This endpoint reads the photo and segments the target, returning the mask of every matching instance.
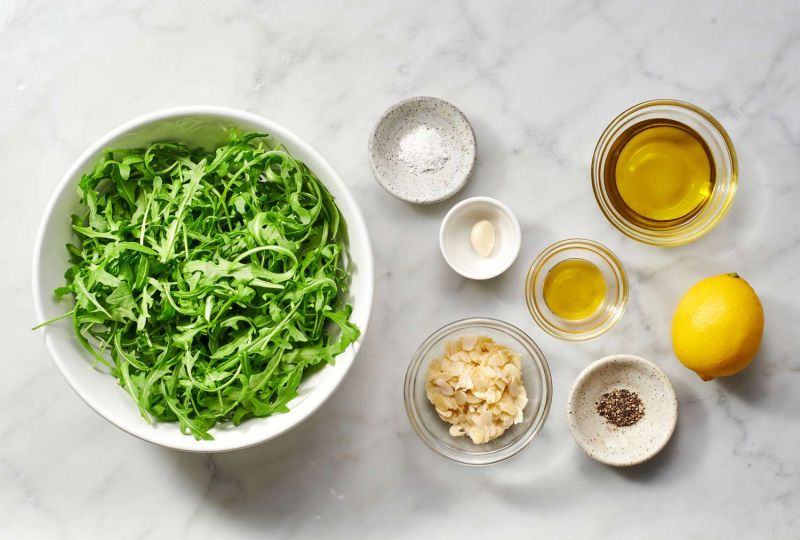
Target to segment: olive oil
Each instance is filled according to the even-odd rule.
[[[605,279],[597,266],[587,260],[574,258],[565,260],[558,263],[549,271],[544,280],[543,291],[544,300],[551,312],[559,318],[569,321],[579,321],[590,317],[596,313],[604,303],[607,291]]]
[[[604,172],[604,182],[612,204],[624,219],[648,229],[661,229],[679,225],[694,217],[707,203],[713,191],[715,180],[714,162],[707,144],[691,127],[665,118],[639,122],[620,135],[612,145]]]

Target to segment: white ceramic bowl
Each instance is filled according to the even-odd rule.
[[[674,432],[677,423],[678,405],[675,392],[667,376],[654,364],[638,356],[621,354],[606,357],[596,361],[583,370],[574,383],[568,398],[567,409],[567,419],[572,436],[581,448],[592,458],[607,465],[622,467],[632,466],[649,460],[664,448]],[[603,394],[617,389],[625,389],[637,393],[645,408],[644,416],[635,424],[618,428],[599,415],[596,408]]]
[[[490,279],[502,273],[511,266],[519,252],[521,244],[521,229],[517,219],[509,207],[497,200],[486,197],[473,197],[456,204],[445,217],[440,228],[440,248],[447,263],[458,273],[467,278],[478,280]],[[495,227],[495,245],[489,256],[485,257],[477,253],[471,245],[470,234],[473,225],[482,220],[489,220]]]
[[[374,286],[372,250],[365,222],[356,202],[335,170],[311,147],[285,128],[255,114],[228,108],[195,106],[163,110],[142,116],[115,129],[93,144],[72,166],[59,183],[48,205],[36,239],[33,263],[33,292],[36,312],[40,322],[52,319],[71,309],[70,300],[57,301],[52,291],[64,283],[63,275],[68,266],[65,244],[75,241],[70,225],[70,216],[81,208],[76,187],[81,175],[91,170],[104,149],[142,146],[158,140],[176,140],[192,146],[214,147],[227,142],[230,128],[266,133],[286,146],[292,154],[306,163],[334,196],[346,222],[349,238],[349,265],[353,281],[345,299],[354,306],[351,319],[362,331],[360,339],[337,358],[335,366],[327,366],[303,380],[298,390],[300,395],[289,404],[290,412],[246,421],[238,426],[223,424],[211,430],[214,441],[197,441],[180,433],[177,423],[155,423],[151,426],[144,421],[130,398],[109,373],[91,367],[91,359],[76,339],[70,319],[51,324],[43,329],[45,342],[59,370],[76,393],[96,412],[118,427],[137,437],[165,447],[194,452],[219,452],[249,447],[277,437],[302,422],[326,402],[347,374],[364,339],[372,308]]]

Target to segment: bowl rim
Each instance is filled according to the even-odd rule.
[[[651,459],[661,451],[671,439],[676,429],[679,411],[677,396],[672,383],[664,372],[654,363],[640,356],[629,354],[614,354],[598,359],[582,370],[571,386],[567,399],[566,409],[567,422],[571,435],[580,448],[592,459],[610,466],[619,467],[628,467],[638,465]],[[664,384],[665,393],[674,405],[674,412],[671,423],[658,445],[647,454],[643,454],[634,460],[618,461],[590,451],[584,440],[577,435],[577,424],[574,413],[578,389],[584,382],[601,368],[609,364],[627,362],[643,365],[657,373]]]
[[[106,415],[104,409],[71,374],[62,361],[58,352],[51,344],[45,327],[43,339],[53,361],[61,374],[76,394],[99,415],[118,428],[142,440],[167,448],[189,452],[206,453],[230,451],[251,447],[275,438],[289,431],[304,421],[319,409],[336,391],[352,366],[364,341],[372,312],[374,299],[374,256],[367,226],[357,202],[344,181],[329,162],[316,150],[290,130],[275,122],[257,114],[235,108],[207,105],[190,105],[162,109],[144,114],[126,122],[108,132],[91,145],[73,162],[54,189],[40,221],[33,248],[32,281],[34,306],[38,325],[47,320],[44,315],[43,290],[40,275],[46,226],[56,206],[77,172],[99,151],[106,147],[114,139],[146,124],[192,115],[218,117],[259,125],[272,132],[280,132],[281,140],[311,156],[325,168],[326,182],[337,183],[342,188],[340,198],[346,201],[353,211],[348,223],[350,229],[363,231],[365,260],[360,269],[368,283],[363,300],[364,318],[359,339],[353,345],[352,358],[347,362],[336,362],[343,369],[322,388],[317,387],[295,408],[286,414],[296,413],[293,422],[274,433],[264,429],[266,435],[251,436],[245,441],[233,444],[221,442],[219,437],[212,441],[196,441],[192,436],[185,436],[176,443],[172,444],[149,435],[146,431],[135,433],[124,424]]]
[[[441,222],[439,233],[439,246],[444,259],[453,270],[464,277],[475,280],[487,280],[498,276],[505,272],[517,259],[521,246],[521,226],[513,211],[505,204],[494,198],[482,196],[476,196],[460,201],[449,210]],[[497,208],[511,220],[515,234],[514,245],[511,254],[506,262],[500,266],[496,272],[490,272],[482,274],[470,272],[462,268],[449,256],[449,252],[445,248],[445,231],[447,226],[457,213],[467,206],[478,203],[485,203]]]
[[[429,205],[438,203],[448,199],[460,191],[469,181],[474,171],[477,158],[477,138],[473,127],[467,116],[458,107],[445,100],[434,96],[422,95],[403,99],[387,108],[376,121],[369,135],[368,142],[368,160],[374,178],[385,191],[397,199],[414,204]],[[471,145],[474,150],[472,160],[465,175],[449,189],[429,198],[421,199],[406,196],[395,190],[385,182],[383,177],[377,169],[374,156],[374,151],[377,132],[388,116],[395,111],[411,103],[422,101],[434,101],[452,109],[468,126],[471,137]]]
[[[534,340],[526,333],[514,325],[498,319],[486,317],[471,317],[454,321],[441,327],[428,336],[416,350],[413,355],[406,372],[403,390],[404,406],[408,420],[419,439],[431,450],[438,455],[456,463],[469,466],[486,466],[507,460],[519,454],[530,444],[546,423],[552,404],[553,386],[551,372],[546,358]],[[496,326],[512,334],[527,345],[536,353],[534,361],[541,370],[544,399],[544,405],[539,422],[531,427],[529,432],[520,439],[521,445],[509,454],[503,454],[501,449],[487,455],[489,459],[469,460],[461,458],[462,453],[454,451],[450,454],[443,453],[430,442],[418,425],[416,410],[412,405],[412,382],[422,363],[423,355],[434,343],[452,331],[466,329],[474,326]]]
[[[554,243],[545,248],[534,260],[531,264],[526,275],[524,292],[528,311],[539,327],[551,336],[564,341],[577,343],[591,341],[603,336],[614,328],[625,313],[631,292],[627,272],[622,262],[614,252],[599,242],[584,238],[568,238]],[[538,304],[535,300],[535,293],[533,289],[538,275],[543,265],[552,257],[560,252],[575,247],[587,247],[599,250],[603,255],[609,259],[620,274],[620,290],[617,311],[613,316],[609,316],[593,329],[579,332],[571,332],[562,330],[547,322],[542,314]]]
[[[602,132],[594,149],[590,169],[593,193],[600,210],[613,227],[629,238],[645,244],[664,247],[672,247],[688,244],[707,234],[716,227],[730,209],[737,193],[739,178],[738,160],[735,148],[729,134],[715,117],[700,107],[685,101],[665,98],[642,101],[629,107],[615,117]],[[599,170],[603,162],[602,156],[609,139],[623,121],[638,111],[658,106],[670,106],[684,109],[696,114],[709,124],[722,137],[731,163],[730,186],[729,193],[724,201],[720,210],[711,220],[699,229],[690,232],[685,236],[663,238],[638,232],[626,222],[617,219],[609,209],[605,199],[605,191],[603,187],[602,171]]]

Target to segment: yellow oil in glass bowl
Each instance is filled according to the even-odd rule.
[[[626,272],[620,260],[606,247],[594,241],[586,239],[567,239],[555,243],[542,251],[532,263],[527,275],[525,285],[525,298],[531,316],[544,332],[559,339],[575,342],[582,342],[594,339],[606,333],[617,323],[624,313],[628,298],[628,284]]]
[[[701,211],[714,190],[715,176],[713,160],[706,144],[696,132],[688,126],[669,120],[656,119],[639,123],[622,134],[612,146],[610,159],[607,166],[607,188],[620,213],[630,221],[655,228],[685,221]]]
[[[592,185],[600,209],[611,224],[624,234],[638,241],[653,245],[674,246],[694,241],[714,228],[730,208],[738,187],[738,164],[733,144],[722,126],[709,113],[691,104],[675,100],[651,100],[631,107],[615,118],[600,136],[592,161]]]
[[[544,300],[551,312],[559,318],[569,321],[578,321],[589,318],[597,312],[605,302],[607,288],[604,276],[597,266],[586,260],[576,258],[563,260],[557,264],[549,271],[544,280],[543,291]]]

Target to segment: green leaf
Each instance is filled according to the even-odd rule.
[[[185,434],[191,433],[197,440],[215,440],[207,431],[207,428],[199,422],[190,418],[191,410],[181,406],[177,399],[168,396],[162,383],[162,388],[163,396],[169,408],[179,421],[181,431]]]
[[[137,319],[134,311],[137,307],[129,286],[124,282],[120,282],[119,286],[106,298],[106,302],[112,309],[112,314],[115,314],[115,320],[119,320],[119,317],[127,318],[134,321]]]
[[[62,298],[66,295],[71,293],[72,291],[71,287],[65,286],[61,286],[63,287],[58,287],[54,292],[57,298],[61,299]]]

